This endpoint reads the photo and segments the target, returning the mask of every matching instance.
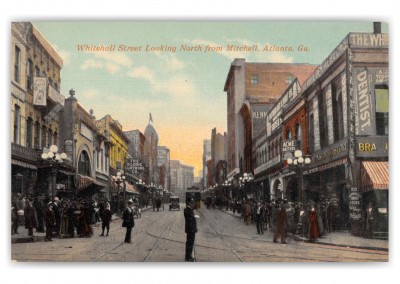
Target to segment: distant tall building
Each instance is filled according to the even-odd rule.
[[[211,149],[212,171],[212,179],[213,183],[223,183],[227,177],[226,155],[225,148],[227,135],[226,132],[222,135],[221,133],[217,133],[216,128],[212,129],[211,142]]]
[[[158,166],[160,169],[160,176],[159,183],[163,188],[169,192],[170,192],[171,188],[170,173],[170,149],[165,146],[159,146],[158,149]]]
[[[208,170],[207,161],[211,159],[211,140],[209,139],[204,139],[203,142],[203,188],[207,188],[208,187],[207,182]]]
[[[194,168],[195,167],[182,164],[181,163],[181,162],[176,160],[172,160],[170,161],[171,169],[171,191],[175,193],[175,194],[182,195],[186,189],[192,186],[193,186],[194,182]]]
[[[159,180],[158,155],[158,135],[154,127],[153,119],[150,113],[149,118],[149,122],[145,130],[144,134],[145,138],[144,151],[144,161],[149,170],[149,174],[147,179],[145,182],[149,184],[153,183],[154,185],[159,186]]]

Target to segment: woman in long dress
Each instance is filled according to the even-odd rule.
[[[320,237],[320,234],[318,226],[318,218],[317,213],[314,206],[313,206],[310,211],[309,214],[309,238],[311,241],[315,241],[316,239]]]

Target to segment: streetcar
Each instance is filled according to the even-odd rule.
[[[186,200],[192,199],[193,201],[194,199],[194,208],[192,209],[198,209],[200,208],[201,194],[200,189],[194,186],[187,188],[186,193]]]

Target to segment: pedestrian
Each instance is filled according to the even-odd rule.
[[[186,208],[184,209],[185,225],[185,232],[187,236],[186,243],[185,257],[185,261],[190,261],[194,263],[195,259],[192,255],[194,246],[195,238],[195,234],[197,233],[197,229],[196,216],[198,219],[198,216],[194,214],[194,209],[193,211],[194,204],[194,200],[192,199],[187,199],[186,202]]]
[[[276,230],[275,230],[273,242],[276,243],[279,236],[281,238],[281,242],[282,244],[286,244],[286,232],[288,225],[288,219],[287,212],[285,206],[282,202],[278,211],[277,210],[276,219]]]
[[[334,212],[334,207],[331,201],[329,201],[327,205],[327,210],[326,208],[327,214],[327,222],[328,224],[327,229],[329,233],[333,232],[333,228]]]
[[[102,218],[101,216],[102,222],[102,232],[100,236],[104,236],[105,227],[106,229],[107,227],[107,231],[106,236],[109,236],[110,224],[111,218],[112,216],[110,208],[110,205],[107,201],[105,209],[103,209]]]
[[[320,234],[320,236],[321,236],[325,235],[325,230],[322,217],[321,210],[322,212],[320,204],[317,204],[316,207],[317,216],[318,226]]]
[[[321,236],[319,231],[318,222],[318,218],[317,213],[314,206],[312,206],[310,211],[309,214],[309,239],[313,242],[318,238]]]
[[[251,221],[251,215],[252,211],[251,206],[249,203],[249,201],[247,201],[244,206],[244,220],[246,225],[249,225]]]
[[[53,241],[52,238],[53,231],[56,224],[55,215],[53,209],[53,203],[49,201],[47,210],[45,212],[45,216],[46,234],[45,240],[46,242],[51,241]]]
[[[17,234],[19,234],[18,230],[19,224],[19,222],[18,209],[15,201],[12,202],[11,213],[11,220],[12,224],[11,227],[11,231],[12,235]]]
[[[53,209],[55,217],[56,223],[56,224],[54,228],[56,235],[57,236],[59,236],[61,224],[61,219],[60,204],[60,200],[58,197],[54,197],[53,202]]]
[[[374,215],[372,203],[369,203],[367,207],[364,212],[363,217],[364,237],[367,238],[371,238],[373,237],[374,225]]]
[[[38,225],[36,231],[37,232],[44,233],[44,215],[45,207],[41,198],[35,197],[34,199],[33,206],[35,207],[37,214]]]
[[[126,208],[123,212],[123,220],[122,227],[126,227],[126,233],[124,242],[127,243],[131,243],[131,232],[134,226],[135,226],[133,212],[133,208],[132,210],[133,205],[133,201],[131,198],[128,202],[128,206]]]
[[[258,202],[256,207],[255,208],[254,216],[255,216],[257,230],[257,234],[264,234],[264,228],[265,210],[263,206],[262,206],[260,202]]]
[[[29,199],[27,204],[24,210],[25,228],[28,229],[28,236],[33,236],[33,228],[37,228],[37,215],[36,210],[33,206],[33,200],[31,199]]]

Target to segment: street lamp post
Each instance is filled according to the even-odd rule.
[[[300,150],[296,150],[294,153],[294,159],[290,158],[289,157],[286,161],[289,166],[290,167],[294,169],[299,176],[300,184],[301,201],[304,205],[305,200],[303,182],[304,176],[304,172],[306,168],[311,162],[311,158],[307,156],[303,156],[303,152]]]
[[[52,200],[53,200],[55,196],[56,184],[56,177],[58,170],[58,165],[64,163],[67,158],[67,154],[63,152],[64,153],[58,153],[58,147],[55,145],[51,145],[48,152],[46,153],[42,153],[41,158],[50,164],[51,169],[52,181],[51,192]]]
[[[124,182],[126,178],[123,171],[122,170],[118,172],[117,173],[116,182],[118,187],[117,204],[117,211],[120,212],[120,184]],[[124,190],[123,201],[125,205],[125,188]]]
[[[250,173],[244,173],[242,177],[239,177],[239,185],[242,190],[243,194],[243,196],[246,195],[246,200],[247,198],[246,192],[247,184],[248,184],[254,180],[254,178],[252,174]]]

